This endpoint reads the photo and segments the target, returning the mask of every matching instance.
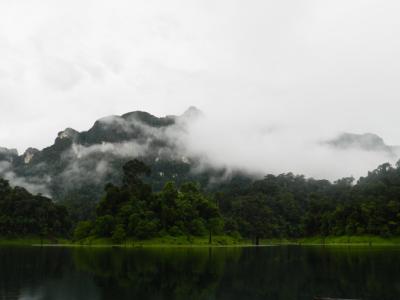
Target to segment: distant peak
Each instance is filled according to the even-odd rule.
[[[195,106],[191,106],[182,114],[190,117],[195,117],[199,116],[203,114],[203,112],[196,107]]]
[[[16,155],[17,157],[18,153],[17,149],[9,149],[4,147],[0,147],[0,154]]]
[[[39,152],[39,150],[35,148],[30,147],[26,149],[24,153],[24,154],[31,153],[35,153]]]
[[[198,119],[204,115],[202,111],[197,108],[193,106],[190,106],[179,118],[179,120],[184,123],[190,122]]]
[[[69,138],[70,139],[74,139],[79,133],[79,132],[71,128],[66,128],[65,130],[58,133],[58,138],[61,139]]]
[[[174,119],[170,117],[157,117],[147,112],[141,111],[132,111],[134,112],[127,113],[121,116],[125,120],[129,121],[133,120],[138,121],[146,125],[153,127],[162,127],[171,125],[174,123]]]
[[[138,119],[145,118],[158,118],[153,115],[147,112],[143,111],[133,111],[122,115],[121,117],[125,119],[136,118],[140,118]]]
[[[373,133],[356,134],[352,133],[343,133],[334,138],[326,143],[336,148],[347,149],[356,148],[368,151],[391,151],[391,146],[385,144],[384,140],[379,136]]]
[[[9,149],[4,147],[0,147],[0,162],[3,161],[11,162],[18,157],[18,151],[15,149]]]
[[[29,148],[24,152],[23,157],[23,159],[25,164],[29,164],[32,160],[35,155],[40,152],[38,149],[34,148]]]

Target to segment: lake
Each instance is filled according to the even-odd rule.
[[[309,300],[316,296],[386,300],[400,300],[400,248],[348,248],[342,247],[332,248],[314,247],[282,246],[277,247],[243,248],[140,248],[130,249],[116,248],[4,247],[0,248],[0,299],[40,300],[45,299],[80,299],[84,300],[105,299],[222,299],[231,300],[248,299],[279,300],[300,299]]]

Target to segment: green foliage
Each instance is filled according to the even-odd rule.
[[[127,235],[126,233],[123,225],[120,224],[116,226],[116,228],[113,233],[112,237],[112,241],[117,244],[121,243],[126,240]]]
[[[189,229],[192,234],[196,236],[202,236],[207,234],[207,230],[204,223],[204,220],[200,218],[196,218],[190,223],[190,227]]]
[[[388,164],[382,165],[354,184],[354,178],[344,178],[332,183],[326,180],[307,179],[303,176],[296,176],[292,174],[270,175],[251,184],[238,178],[230,181],[217,191],[214,198],[204,193],[197,183],[184,183],[179,187],[173,182],[167,182],[161,191],[156,193],[142,180],[142,176],[148,175],[148,167],[139,161],[128,162],[123,168],[125,173],[122,186],[110,185],[106,186],[104,195],[97,208],[93,232],[99,237],[112,237],[118,232],[116,239],[126,235],[127,239],[151,239],[167,235],[174,237],[185,236],[189,238],[207,236],[210,244],[214,235],[226,234],[238,238],[242,237],[251,239],[257,244],[263,239],[299,238],[316,236],[371,235],[387,238],[400,234],[400,162],[395,168]],[[90,230],[81,224],[76,231],[77,236],[84,236]],[[0,224],[8,221],[0,218]],[[41,230],[48,230],[45,226]]]
[[[113,216],[109,215],[104,215],[106,216],[101,216],[96,219],[95,224],[95,234],[100,237],[110,237],[114,229],[115,225],[115,221]]]
[[[89,236],[90,236],[91,233],[93,229],[93,225],[92,222],[88,221],[80,221],[75,228],[73,236],[74,238],[74,240],[81,240]]]
[[[97,206],[94,228],[95,235],[99,237],[111,237],[122,240],[121,236],[140,239],[147,239],[166,234],[173,236],[181,236],[186,235],[203,236],[207,234],[219,234],[223,232],[223,221],[216,204],[200,190],[199,186],[193,183],[184,183],[179,190],[173,182],[167,182],[162,190],[157,193],[153,193],[150,187],[142,181],[141,176],[148,175],[149,171],[148,167],[140,161],[135,160],[127,163],[123,167],[124,173],[123,184],[119,186],[108,184],[105,189],[105,194]],[[79,234],[84,228],[79,228]]]
[[[158,220],[154,219],[156,220],[139,220],[134,232],[134,236],[140,239],[145,239],[150,238],[156,236],[159,223],[158,224]]]
[[[67,211],[65,207],[54,203],[48,198],[38,195],[33,195],[21,187],[12,188],[7,181],[0,178],[0,236],[23,236],[32,235],[39,236],[46,238],[68,235],[71,227]]]
[[[218,193],[219,203],[226,220],[225,228],[226,232],[238,230],[242,236],[250,237],[256,240],[260,238],[267,238],[319,236],[370,235],[385,237],[400,235],[400,162],[394,168],[389,164],[383,164],[356,183],[353,178],[343,178],[333,183],[323,180],[307,179],[303,176],[296,176],[292,174],[270,175],[261,180],[255,181],[252,185],[241,188],[235,186],[226,188],[224,193]]]

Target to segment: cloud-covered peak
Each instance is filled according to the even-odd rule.
[[[327,142],[330,145],[336,148],[345,150],[348,149],[358,149],[366,151],[371,151],[386,152],[392,155],[396,147],[388,145],[384,142],[383,138],[375,134],[371,133],[358,134],[350,133],[343,133],[335,138]]]
[[[79,132],[71,128],[66,128],[65,130],[58,133],[58,138],[61,139],[69,139],[73,140],[78,136]]]

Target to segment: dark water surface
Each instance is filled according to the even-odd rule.
[[[50,248],[31,247],[21,248],[0,248],[0,299],[36,299],[82,299],[86,300],[99,299],[192,299],[264,299],[279,300],[298,299],[311,300],[316,295],[333,297],[383,300],[387,299],[400,300],[400,249],[388,248],[338,248],[296,247],[235,248],[198,248],[138,249]]]

